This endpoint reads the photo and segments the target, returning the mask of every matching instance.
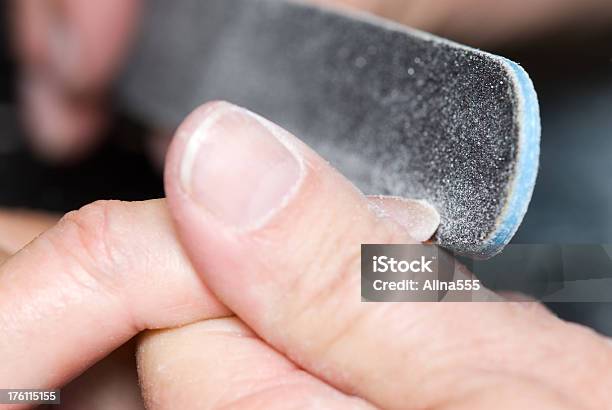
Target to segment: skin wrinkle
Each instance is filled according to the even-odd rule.
[[[300,313],[290,315],[298,320],[293,320],[294,326],[299,329],[300,317],[305,316],[308,311],[315,311],[323,305],[332,303],[339,306],[340,313],[347,297],[340,297],[339,294],[346,295],[351,295],[350,289],[358,289],[359,277],[351,273],[357,272],[360,259],[358,254],[357,259],[353,259],[356,266],[353,268],[342,268],[338,272],[346,272],[346,275],[331,275],[336,278],[332,280],[331,284],[325,287],[326,291],[322,293],[316,293],[316,298],[307,303],[303,303],[304,308],[296,309]],[[334,356],[326,353],[338,347],[341,348],[343,340],[351,340],[351,333],[364,334],[355,329],[375,312],[374,308],[370,309],[369,304],[354,312],[355,314],[342,320],[342,326],[334,331],[327,340],[321,342],[316,357]],[[328,369],[323,369],[316,363],[312,363],[313,368],[317,369],[327,379],[335,379],[328,374]],[[354,394],[353,388],[343,386],[343,390]],[[356,280],[347,280],[346,276]],[[295,353],[290,357],[299,354]],[[365,330],[367,334],[367,326]],[[310,306],[314,308],[307,308]]]
[[[325,266],[325,269],[317,269],[308,271],[301,274],[296,275],[288,286],[295,294],[301,295],[298,299],[286,295],[286,301],[292,300],[292,303],[285,303],[292,307],[291,314],[284,318],[287,323],[293,319],[299,319],[305,313],[317,308],[323,304],[332,300],[339,293],[346,293],[346,289],[358,289],[352,286],[357,283],[356,279],[360,264],[360,252],[353,253],[344,255],[342,258],[338,258],[341,262],[330,267],[330,263],[326,264],[325,261],[330,260],[335,261],[335,258],[327,259],[323,257],[321,266]],[[317,288],[312,291],[312,283],[317,283]],[[338,272],[338,274],[331,274],[331,272]]]
[[[132,211],[132,206],[115,201],[100,201],[72,213],[61,222],[64,226],[62,233],[56,242],[63,248],[61,252],[71,255],[84,270],[75,278],[93,291],[102,290],[108,295],[121,303],[132,327],[136,331],[147,329],[165,327],[161,324],[152,323],[146,315],[134,311],[130,306],[130,300],[140,286],[141,274],[147,271],[146,265],[155,270],[159,268],[159,259],[155,267],[151,263],[143,262],[146,248],[132,249],[127,253],[124,248],[124,236],[130,237],[131,227],[125,232],[120,231],[125,223]],[[195,300],[188,303],[174,304],[163,312],[180,312],[180,307],[197,306]],[[86,250],[85,258],[80,252],[75,252],[70,241],[75,237],[84,245],[79,248]],[[151,277],[158,282],[158,287],[162,287],[162,279],[159,274]],[[172,317],[180,323],[185,323],[185,319],[173,313]],[[176,268],[184,271],[191,270],[191,266],[183,265]],[[174,285],[174,281],[179,278],[169,277],[170,285]],[[180,262],[180,259],[168,260],[173,263]],[[192,314],[184,310],[188,318]],[[168,266],[164,271],[172,270]]]
[[[253,403],[266,403],[270,402],[276,404],[287,392],[291,392],[292,396],[290,400],[288,400],[278,408],[315,409],[321,408],[317,404],[321,400],[320,396],[313,396],[309,390],[313,387],[317,387],[311,380],[303,380],[287,381],[279,377],[269,381],[270,385],[264,383],[255,390],[226,404],[221,405],[220,409],[240,409],[248,407],[249,402]],[[354,397],[355,405],[360,404],[359,408],[369,409],[373,407],[365,403],[362,399]],[[296,374],[295,378],[299,379],[310,375],[299,369],[291,370]],[[314,400],[316,404],[304,406],[303,395],[307,396],[310,401]],[[338,393],[330,388],[329,397],[334,398]],[[292,379],[291,374],[283,376],[286,379]],[[296,395],[301,388],[305,391]],[[285,407],[293,402],[295,406]],[[342,397],[338,397],[338,402],[342,402]],[[262,401],[257,400],[258,398]]]
[[[55,306],[57,307],[70,305],[74,301],[79,301],[86,298],[81,297],[76,299],[73,295],[79,295],[83,292],[75,291],[71,285],[75,285],[81,290],[85,290],[87,295],[94,295],[100,291],[103,291],[109,302],[112,301],[118,302],[110,290],[99,287],[100,284],[86,267],[81,258],[73,251],[73,247],[68,246],[67,242],[62,241],[66,238],[53,235],[43,235],[37,243],[40,247],[45,247],[45,258],[59,262],[64,268],[60,271],[69,279],[65,281],[66,285],[60,295],[55,294],[51,296],[55,301]],[[43,313],[41,318],[47,315]]]
[[[304,289],[308,289],[313,283],[317,283],[318,289],[304,299],[301,307],[297,307],[292,317],[300,315],[307,306],[319,306],[319,302],[329,298],[337,290],[355,282],[359,278],[356,274],[360,269],[360,247],[351,248],[352,252],[340,257],[336,254],[339,247],[329,245],[335,243],[344,243],[346,238],[354,238],[364,236],[355,231],[355,227],[361,227],[361,223],[350,223],[346,219],[330,213],[329,209],[323,206],[317,219],[319,223],[313,227],[300,225],[296,228],[296,232],[302,232],[302,236],[322,238],[317,245],[317,258],[302,258],[304,268],[300,274],[295,275],[288,288],[293,289],[292,293],[303,295]],[[399,232],[394,229],[390,235],[382,227],[378,231],[389,237],[380,239],[381,243],[405,243],[408,239],[404,232]],[[303,185],[303,191],[309,191],[316,186],[320,188],[316,182],[318,174],[312,171]],[[317,196],[309,193],[300,192],[298,200],[307,203],[310,197],[316,200]],[[384,223],[370,213],[372,228],[378,229],[374,222]],[[349,214],[363,214],[363,207],[359,206],[357,211]],[[340,272],[340,274],[323,276],[322,272]],[[340,228],[336,221],[346,221],[346,226]],[[330,261],[340,261],[338,265],[330,266]],[[290,252],[290,254],[302,254],[299,250]],[[317,232],[312,234],[311,230],[316,228]],[[332,211],[341,212],[332,207]],[[305,228],[309,233],[303,233]]]
[[[148,201],[134,204],[115,202],[85,212],[77,211],[47,232],[2,266],[1,270],[3,282],[0,303],[4,307],[12,305],[11,314],[17,315],[15,329],[5,325],[8,316],[1,314],[0,322],[10,336],[2,341],[2,351],[12,356],[0,377],[27,386],[29,380],[38,385],[58,385],[67,381],[109,351],[146,326],[168,327],[183,322],[202,320],[204,314],[214,316],[221,308],[204,287],[200,290],[193,288],[201,283],[187,263],[182,263],[180,248],[173,235],[169,218],[165,218],[165,201]],[[155,237],[160,236],[155,242],[161,257],[155,267],[158,271],[148,272],[153,266],[149,260],[140,261],[142,249],[151,245],[150,239]],[[20,364],[19,349],[22,336],[25,354],[24,361],[41,357],[33,366],[41,371],[30,370],[13,379],[11,375]],[[77,322],[79,328],[65,333],[68,348],[62,346],[61,338],[63,321],[73,319]],[[194,306],[183,313],[168,314],[166,308],[173,310],[178,306]],[[45,332],[52,335],[48,350],[36,340],[44,340]],[[165,287],[162,280],[177,268],[177,273]],[[101,235],[108,241],[107,245],[82,243],[102,240]],[[211,298],[209,305],[198,303],[196,298]],[[78,358],[70,355],[73,348],[82,348]],[[144,226],[142,222],[155,221],[154,227]],[[155,296],[161,296],[164,300],[155,305]],[[143,290],[152,292],[148,297],[139,291]],[[115,252],[111,247],[120,247],[121,253]],[[104,219],[104,223],[99,223],[100,214]],[[30,326],[38,322],[44,326]],[[76,327],[73,322],[65,326]],[[45,351],[58,353],[46,355]],[[179,303],[173,304],[172,297]]]
[[[432,371],[432,374],[444,374],[444,368],[463,368],[467,371],[462,375],[462,379],[465,374],[471,374],[476,375],[481,372],[477,369],[470,369],[472,363],[482,363],[479,359],[480,355],[471,359],[461,360],[457,362],[457,360],[441,360],[442,364],[446,364],[436,371]],[[428,353],[423,352],[422,347],[419,349],[422,356],[430,357],[441,357],[438,353],[457,352],[456,348],[452,346],[445,346],[445,348],[438,351],[431,351]],[[465,348],[459,350],[459,351],[469,351],[479,352],[482,350],[478,348],[478,345],[469,344],[465,344]],[[491,340],[490,346],[493,347],[491,354],[494,355],[499,356],[499,345],[495,340]],[[449,380],[448,388],[457,388],[456,383],[456,378],[454,377]],[[429,323],[426,317],[420,319],[421,323]],[[451,357],[462,357],[461,353],[449,356]],[[412,330],[414,333],[418,333],[418,329],[416,329],[411,325]],[[414,363],[413,360],[402,360],[406,363]],[[536,362],[542,363],[542,358],[533,360]],[[407,346],[405,346],[406,352],[413,351]],[[517,352],[520,352],[520,346],[518,346]],[[467,361],[468,366],[463,366],[467,363],[461,364]],[[439,385],[435,390],[440,390]],[[447,356],[445,353],[442,357]],[[519,371],[518,375],[522,375]],[[365,324],[364,327],[368,328]],[[526,369],[527,372],[530,369]],[[471,375],[469,378],[472,379]]]
[[[440,397],[436,392],[443,391],[462,393],[463,389],[482,390],[488,385],[487,378],[483,374],[488,373],[487,367],[496,367],[492,365],[485,367],[477,365],[487,362],[480,353],[476,358],[462,356],[464,352],[483,352],[469,335],[467,339],[447,338],[443,334],[435,339],[447,341],[442,345],[436,344],[417,346],[412,349],[406,345],[405,354],[413,351],[418,352],[416,356],[412,355],[402,359],[398,358],[398,362],[410,363],[424,369],[429,368],[430,378],[425,377],[426,380],[433,380],[437,381],[428,388],[421,387],[422,391],[429,401],[422,402],[423,406],[439,408],[442,404],[435,401]],[[456,374],[460,374],[462,379],[470,380],[469,387],[463,383],[457,384],[457,378]],[[425,316],[415,323],[419,323],[429,326],[431,322]],[[419,333],[419,329],[415,327],[413,322],[406,331]],[[494,348],[490,350],[500,355],[500,350]],[[441,323],[440,328],[445,329],[449,327]],[[520,372],[512,372],[516,376],[521,376]],[[517,346],[516,353],[520,352],[520,346]],[[421,359],[427,360],[423,363],[418,363]],[[457,342],[450,345],[447,342]],[[437,366],[431,365],[438,362]],[[448,369],[452,369],[449,375]],[[498,345],[494,342],[493,347]]]
[[[576,367],[571,365],[562,370],[565,366],[555,366],[550,370],[547,366],[542,373],[540,363],[547,363],[546,358],[551,347],[559,347],[556,342],[557,329],[551,329],[551,336],[544,340],[545,344],[534,352],[533,348],[526,350],[522,348],[526,344],[533,347],[533,341],[530,337],[525,344],[510,336],[500,335],[502,341],[510,340],[512,342],[504,348],[500,349],[500,344],[495,342],[486,344],[482,343],[465,352],[470,352],[476,356],[465,358],[462,366],[472,368],[480,366],[481,370],[494,369],[499,372],[516,376],[536,379],[556,390],[563,391],[570,385],[591,385],[595,386],[601,383],[595,381],[591,382],[577,379],[573,384],[571,380],[558,380],[549,376],[555,368],[559,372],[576,371]],[[567,357],[561,348],[555,358],[554,363],[561,364],[566,361]],[[520,331],[520,334],[531,334],[538,333],[539,329],[526,329]],[[513,325],[509,323],[505,331],[509,332]],[[534,357],[530,359],[525,357],[525,351]],[[516,355],[520,357],[520,361],[510,360]],[[592,369],[588,369],[586,374],[593,374]],[[539,365],[530,367],[529,362]],[[508,360],[498,360],[508,358]],[[541,337],[536,339],[540,341]],[[596,403],[597,399],[592,401]]]
[[[350,295],[354,296],[351,291],[359,288],[360,278],[358,274],[361,262],[360,249],[354,247],[354,252],[339,258],[335,255],[317,258],[317,266],[312,271],[314,263],[309,264],[309,270],[296,276],[288,288],[293,290],[291,294],[303,295],[313,283],[317,283],[317,291],[313,292],[309,291],[309,297],[303,298],[302,302],[296,305],[296,299],[292,299],[292,303],[285,303],[292,307],[292,311],[284,320],[291,323],[292,328],[300,329],[300,323],[311,322],[308,317],[320,310],[321,306],[332,304],[338,306],[338,309],[330,309],[330,311],[342,312],[345,302],[350,303]],[[327,341],[321,342],[318,357],[325,357],[325,352],[334,349],[336,345],[341,345],[343,340],[354,331],[353,327],[362,321],[362,317],[371,313],[364,308],[358,311],[356,316],[342,319],[344,324],[331,335]],[[338,241],[342,244],[342,240],[336,240],[332,237],[338,235],[343,237],[354,238],[353,225],[340,229],[334,224],[333,235],[316,235],[325,238],[329,242]],[[389,233],[383,230],[388,238],[377,242],[384,243],[393,243],[406,242],[406,236],[394,230]],[[337,248],[321,243],[320,249],[328,251],[333,255]],[[291,352],[290,347],[286,346],[290,357],[300,356],[300,352]],[[323,276],[319,274],[321,270],[325,272],[339,272],[339,274]],[[329,260],[341,262],[330,267]],[[342,389],[351,394],[355,392],[351,388],[347,391],[344,385]],[[328,371],[324,369],[317,369],[324,374]],[[323,223],[320,225],[326,227],[332,225]],[[317,368],[318,364],[312,363],[313,368]],[[334,377],[324,376],[328,380]]]
[[[63,251],[72,253],[80,265],[86,267],[85,271],[92,274],[93,283],[100,285],[100,289],[105,289],[107,293],[118,294],[125,287],[126,277],[112,277],[121,272],[126,272],[125,265],[126,257],[117,258],[117,254],[121,253],[116,247],[116,240],[110,220],[110,215],[117,210],[111,208],[119,204],[115,202],[98,201],[84,207],[79,210],[68,213],[58,224],[61,228],[62,234],[57,241],[63,247]],[[85,251],[85,255],[81,252],[71,252],[71,241],[75,241],[78,248]]]
[[[53,254],[56,255],[58,262],[65,267],[63,271],[70,276],[70,282],[76,284],[91,293],[95,293],[96,291],[100,290],[110,296],[110,290],[106,287],[102,287],[100,282],[84,267],[87,265],[82,256],[80,256],[73,246],[68,246],[63,236],[52,236],[50,237],[43,237],[41,243],[48,243],[53,250]],[[66,227],[64,226],[62,230]]]
[[[356,340],[360,340],[374,351],[380,348],[376,343],[381,341],[378,336],[372,337],[372,329],[376,329],[380,323],[386,323],[394,319],[393,308],[396,304],[391,303],[387,306],[381,307],[370,304],[366,304],[362,311],[358,321],[355,321],[352,327],[341,336],[345,341]],[[416,345],[409,340],[401,339],[397,341],[391,340],[385,340],[386,345],[384,349],[391,349],[401,352],[401,356],[396,357],[396,366],[402,369],[406,366],[414,366],[419,365],[420,358],[424,356],[422,346]],[[400,372],[389,371],[388,367],[383,369],[374,367],[369,369],[369,377],[380,380],[385,380],[385,383],[397,386],[397,391],[404,391],[403,396],[398,398],[398,402],[407,402],[414,403],[415,398],[413,393],[409,393],[410,389],[405,387],[406,382],[400,378],[396,377],[389,379],[387,374],[400,374]],[[330,346],[327,351],[327,355],[333,357],[344,351],[343,346],[342,339],[337,339],[335,345]],[[404,327],[410,331],[415,331],[409,324],[415,322],[407,319],[405,322],[400,322],[402,327]],[[430,366],[432,357],[427,357],[426,366],[421,363],[422,370]],[[392,344],[399,342],[401,340],[402,350],[393,349]],[[344,354],[342,356],[344,360],[351,360]],[[402,334],[397,328],[397,334]],[[432,375],[435,380],[435,373]],[[415,355],[415,351],[420,353]],[[359,366],[351,366],[354,368]]]
[[[512,376],[518,380],[522,378],[529,380],[533,380],[543,384],[550,385],[550,382],[544,377],[535,373],[532,369],[548,359],[552,354],[548,349],[544,348],[538,349],[538,353],[530,359],[523,358],[519,368],[512,362],[516,354],[520,354],[523,345],[515,343],[507,343],[507,337],[502,334],[494,338],[490,337],[474,338],[470,338],[470,346],[472,350],[480,352],[478,361],[470,360],[462,360],[456,364],[470,372],[479,373],[489,373],[494,369],[497,374]],[[548,386],[552,388],[556,386]]]
[[[79,210],[71,212],[64,216],[58,224],[59,229],[57,234],[51,235],[48,239],[54,248],[58,249],[58,260],[62,260],[67,254],[77,263],[73,266],[68,263],[65,272],[70,273],[74,282],[87,289],[93,294],[103,292],[109,300],[117,305],[122,313],[123,320],[130,332],[134,334],[146,329],[146,325],[137,320],[124,295],[131,282],[123,273],[131,271],[126,265],[127,258],[123,252],[116,250],[113,228],[110,220],[112,212],[121,211],[120,202],[116,201],[98,201]],[[78,252],[74,250],[72,240],[77,241]],[[121,257],[116,256],[121,253]]]
[[[0,267],[10,256],[11,255],[7,252],[6,252],[1,249],[0,250]]]
[[[221,405],[221,408],[230,408],[235,405],[237,409],[242,407],[239,405],[243,402],[247,402],[259,396],[265,396],[265,395],[278,390],[284,390],[287,388],[305,385],[308,381],[300,379],[307,375],[303,370],[293,367],[280,374],[271,376],[265,379],[258,379],[256,384],[257,388],[239,397],[230,399],[228,403]],[[292,376],[299,380],[291,380]]]
[[[12,310],[20,320],[11,328],[2,327],[7,330],[11,329],[10,334],[14,336],[10,340],[12,344],[16,343],[16,338],[21,337],[26,344],[32,336],[29,333],[37,329],[27,329],[23,327],[23,319],[27,317],[27,321],[37,320],[43,322],[47,321],[49,317],[56,317],[62,315],[61,311],[65,311],[68,306],[73,305],[75,301],[79,301],[87,299],[88,292],[84,295],[81,288],[75,293],[74,286],[81,287],[81,285],[73,281],[67,281],[68,286],[63,287],[61,293],[54,292],[52,295],[46,290],[41,293],[37,288],[35,295],[23,295],[33,303],[27,305],[21,304],[20,307],[29,311],[26,314],[16,311],[14,305]],[[63,373],[61,363],[57,363],[57,371],[46,373],[46,378],[42,376],[39,386],[48,387],[53,386],[49,380]],[[109,299],[108,307],[117,307],[117,311],[124,312],[123,307],[111,302],[116,299]],[[124,334],[130,332],[128,321],[121,321],[121,323],[127,324],[120,333]],[[40,304],[36,303],[41,299],[45,299],[43,304],[46,308],[45,312],[39,309]],[[52,309],[50,312],[48,300],[53,300]],[[29,360],[28,356],[29,352],[25,352],[26,356],[24,356],[23,361]],[[97,326],[105,326],[105,322],[99,321]],[[73,295],[82,295],[82,297],[77,298]],[[52,252],[50,258],[56,257]],[[8,344],[9,350],[12,345]],[[0,378],[4,378],[1,374]]]
[[[307,270],[295,276],[293,282],[287,286],[293,291],[289,294],[304,295],[313,282],[317,284],[317,290],[313,292],[309,291],[306,298],[292,298],[292,303],[285,303],[292,307],[291,313],[279,320],[290,323],[293,328],[300,328],[300,323],[311,322],[308,317],[319,310],[320,306],[331,303],[338,305],[338,311],[342,311],[343,302],[349,297],[339,297],[339,294],[350,295],[352,290],[359,288],[359,277],[357,273],[360,268],[361,258],[359,248],[354,248],[354,252],[339,258],[335,255],[331,257],[338,249],[325,243],[342,242],[342,239],[336,239],[337,236],[354,238],[353,225],[339,230],[337,225],[321,223],[325,230],[332,234],[326,235],[315,235],[325,239],[318,247],[323,251],[327,250],[330,255],[318,253],[317,262],[308,263]],[[343,321],[345,325],[337,332],[330,336],[329,341],[320,343],[322,348],[319,356],[324,356],[326,350],[330,350],[344,338],[345,334],[349,333],[354,323],[360,322],[360,315],[367,313],[363,311],[359,315]],[[382,243],[395,243],[400,236],[404,242],[405,236],[393,231],[388,240],[383,240]],[[291,348],[287,346],[289,357],[300,356],[299,352],[291,352]],[[321,272],[339,272],[339,274],[323,276]],[[329,261],[339,261],[341,262],[330,267]],[[303,299],[298,305],[296,302]],[[333,230],[328,227],[334,226]],[[314,367],[318,366],[313,362]]]
[[[342,321],[342,325],[338,327],[329,335],[325,339],[320,341],[317,346],[316,356],[323,359],[319,362],[324,363],[334,356],[330,352],[339,346],[342,347],[343,341],[351,339],[351,336],[360,335],[356,330],[360,325],[364,317],[368,316],[370,312],[364,309],[353,313]],[[331,365],[323,365],[309,359],[311,368],[313,368],[315,373],[321,375],[323,379],[338,386],[340,390],[350,395],[356,395],[358,390],[354,383],[335,366]],[[286,347],[287,355],[291,358],[302,356],[299,352],[293,353],[291,347]],[[338,376],[343,382],[337,383],[330,382],[337,378],[333,376]],[[300,359],[298,362],[304,361]]]
[[[190,308],[197,307],[195,303],[192,302],[188,303],[180,303],[174,304],[170,307],[165,309],[163,313],[169,314],[167,313],[179,312],[179,313],[185,310],[188,310],[184,308]],[[157,326],[152,323],[144,322],[134,327],[139,331],[148,330],[161,330],[169,328],[165,326]],[[179,323],[184,323],[185,325],[190,324],[198,322],[196,321],[191,322],[188,320],[184,320],[178,319]],[[182,316],[176,316],[179,318]]]
[[[524,391],[520,386],[531,385],[529,386],[537,385],[536,391],[541,395],[548,393],[559,399],[559,403],[573,404],[567,408],[573,408],[577,409],[582,407],[577,404],[571,396],[550,387],[539,380],[531,379],[523,379],[515,378],[512,374],[501,375],[497,373],[483,373],[479,379],[479,383],[473,385],[454,395],[450,395],[439,401],[435,408],[440,410],[453,408],[460,406],[464,403],[469,403],[482,397],[482,396],[492,394],[499,395],[499,388],[513,390],[510,386],[516,386],[513,391]]]

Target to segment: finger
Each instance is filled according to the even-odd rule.
[[[580,385],[587,385],[595,373],[605,379],[589,393],[588,400],[601,406],[612,385],[609,370],[612,360],[609,346],[586,329],[569,326],[548,314],[513,303],[418,304],[360,303],[360,244],[415,243],[402,228],[378,218],[367,199],[322,159],[286,131],[242,109],[225,103],[212,103],[194,112],[180,128],[169,152],[166,170],[166,193],[181,241],[198,271],[217,296],[255,332],[302,367],[347,393],[356,393],[380,407],[412,406],[419,409],[433,407],[490,387],[492,372],[506,373],[548,384],[565,393]],[[573,356],[593,364],[568,373],[563,369],[572,368]]]
[[[0,266],[0,362],[0,386],[8,388],[47,388],[60,386],[109,353],[143,329],[170,327],[228,314],[227,310],[215,299],[194,273],[176,240],[162,200],[139,203],[99,202],[70,214]]]
[[[228,318],[201,322],[177,329],[149,332],[141,339],[138,350],[138,365],[139,375],[147,408],[152,410],[177,408],[296,409],[368,409],[373,407],[362,400],[341,393],[300,369],[257,337],[239,319]]]
[[[62,389],[62,409],[98,408],[135,409],[143,408],[141,396],[131,358],[129,345],[125,345],[104,359]],[[0,248],[10,249],[11,254],[16,252],[35,237],[55,224],[60,217],[51,214],[20,210],[0,210],[0,232],[4,232],[0,239]],[[158,386],[170,386],[172,380],[183,379],[188,372],[194,373],[193,366],[175,366],[171,372],[170,382],[156,372],[145,372],[142,377],[147,377],[151,392],[162,391]],[[320,389],[310,389],[292,385],[288,399],[299,404],[302,409],[308,400],[300,399],[295,387],[300,387],[300,393],[307,393],[311,390],[315,390],[309,397],[317,397],[317,402],[321,402],[323,397],[328,397],[322,393],[334,391],[328,387]],[[200,360],[201,349],[207,345],[193,336],[188,332],[187,339],[194,343],[199,341],[200,348],[185,352],[174,342],[172,351],[183,356],[191,355]],[[414,205],[419,210],[421,203],[417,201],[399,200],[389,198],[391,212],[405,203],[410,210]],[[252,403],[264,394],[249,394],[240,388],[244,384],[240,384],[229,390],[234,392],[234,397],[249,396],[248,402]],[[256,364],[252,367],[245,366],[241,369],[233,369],[229,374],[249,374],[249,370],[269,365],[268,355],[262,355],[266,363]],[[156,350],[155,354],[145,355],[144,363],[148,363],[150,369],[166,358]],[[213,381],[207,377],[204,381],[210,383],[212,391],[220,391],[219,387],[229,383],[222,377],[215,377]],[[384,208],[387,198],[377,197],[372,199],[383,212],[387,212]],[[191,396],[185,392],[182,396],[190,403],[199,396],[198,388]],[[173,393],[152,401],[156,403],[163,403],[163,398],[175,396]],[[262,380],[256,386],[269,387],[268,380]],[[9,255],[0,253],[0,262]],[[430,208],[424,206],[425,217]],[[186,342],[185,336],[181,336],[183,346]],[[269,392],[273,400],[278,397]],[[278,378],[279,387],[284,382]],[[148,339],[157,339],[154,334]],[[198,361],[188,359],[192,364]],[[177,404],[177,400],[172,400],[171,403]],[[198,370],[203,367],[197,364]],[[156,340],[156,346],[161,342]],[[214,399],[207,395],[210,400]]]
[[[62,388],[62,403],[60,408],[64,410],[88,408],[93,410],[109,408],[131,410],[144,409],[135,368],[134,351],[134,343],[129,343],[124,345],[71,382],[66,386]],[[0,264],[5,260],[43,232],[50,228],[59,220],[59,216],[54,214],[27,210],[0,210]],[[1,249],[8,249],[6,253]]]
[[[14,254],[37,236],[55,224],[59,220],[59,216],[49,213],[40,212],[25,210],[16,210],[0,209],[0,249],[4,250],[9,254]]]
[[[198,408],[370,408],[367,403],[342,394],[300,370],[283,356],[269,347],[241,322],[236,317],[201,322],[181,328],[147,333],[140,340],[138,351],[138,367],[141,384],[148,409],[183,408],[193,408],[196,402]],[[516,384],[509,378],[501,378],[498,389],[494,391],[485,391],[461,401],[447,404],[444,409],[472,409],[509,408],[569,409],[573,407],[554,391],[539,389],[528,383]]]
[[[400,197],[379,196],[369,197],[369,198],[379,218],[383,218],[387,217],[392,219],[403,227],[411,238],[419,242],[425,242],[432,238],[439,226],[440,222],[440,217],[437,211],[430,205],[426,201],[400,198]]]

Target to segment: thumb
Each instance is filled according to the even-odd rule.
[[[455,303],[360,303],[360,244],[415,243],[404,227],[392,218],[381,218],[376,206],[333,168],[299,140],[277,126],[245,110],[225,103],[213,103],[196,110],[180,128],[169,152],[166,167],[166,194],[181,242],[196,269],[214,293],[259,336],[304,369],[346,393],[358,395],[376,406],[391,408],[411,407],[430,408],[469,398],[474,392],[487,391],[502,384],[521,392],[520,380],[531,380],[539,395],[529,398],[535,402],[560,402],[556,392],[566,392],[593,379],[591,375],[607,373],[612,359],[609,346],[588,332],[567,326],[543,310],[527,309],[512,303]],[[559,355],[559,360],[546,360],[560,339],[569,340],[589,365],[570,374],[562,369],[571,367],[571,354]],[[612,382],[609,377],[587,399],[601,406]],[[542,366],[533,366],[534,358],[541,358]]]
[[[194,112],[179,129],[170,149],[166,166],[166,193],[180,238],[196,269],[215,293],[242,319],[265,340],[309,370],[322,358],[316,357],[325,346],[331,346],[347,324],[357,322],[360,297],[359,289],[360,243],[416,243],[392,218],[380,218],[374,205],[326,162],[299,140],[274,124],[241,108],[221,102],[206,105]],[[331,378],[330,382],[350,394],[354,393],[352,383]],[[377,405],[383,404],[375,397],[370,396],[359,386],[357,393]],[[300,340],[307,340],[311,350],[307,352],[298,347]],[[325,368],[345,365],[324,363]]]

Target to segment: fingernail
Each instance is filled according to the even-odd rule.
[[[375,205],[382,216],[391,218],[406,230],[409,235],[417,241],[424,242],[432,238],[439,226],[440,222],[440,216],[435,208],[425,201],[395,197],[388,197],[382,196],[373,199]]]
[[[192,196],[193,200],[224,224],[242,230],[256,229],[262,226],[287,204],[300,185],[303,168],[301,156],[290,140],[291,136],[279,127],[241,108],[225,103],[215,103],[187,142],[181,164],[181,180],[184,190]]]

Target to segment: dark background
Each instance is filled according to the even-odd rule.
[[[490,50],[508,57],[522,64],[532,77],[540,98],[543,127],[541,169],[532,204],[525,220],[515,239],[516,243],[612,243],[612,30],[595,34],[551,33],[548,37],[522,44]],[[16,81],[14,64],[9,56],[7,44],[8,33],[3,31],[0,36],[0,207],[27,207],[62,212],[74,209],[98,199],[140,200],[164,196],[161,176],[144,155],[142,148],[143,128],[121,118],[109,133],[108,141],[95,155],[79,165],[51,166],[33,157],[23,142],[16,111],[15,98]],[[612,335],[612,303],[564,303],[550,305],[561,317],[587,324],[604,333]],[[4,20],[0,22],[0,30],[7,30],[7,25]]]
[[[23,207],[31,207],[61,212],[76,209],[87,203],[100,199],[142,200],[164,196],[161,176],[144,155],[142,150],[143,128],[124,119],[119,119],[116,124],[109,132],[106,144],[92,157],[75,165],[51,166],[33,156],[25,145],[19,125],[16,102],[17,79],[15,66],[9,51],[9,41],[8,24],[4,4],[0,1],[0,202],[0,206]]]

